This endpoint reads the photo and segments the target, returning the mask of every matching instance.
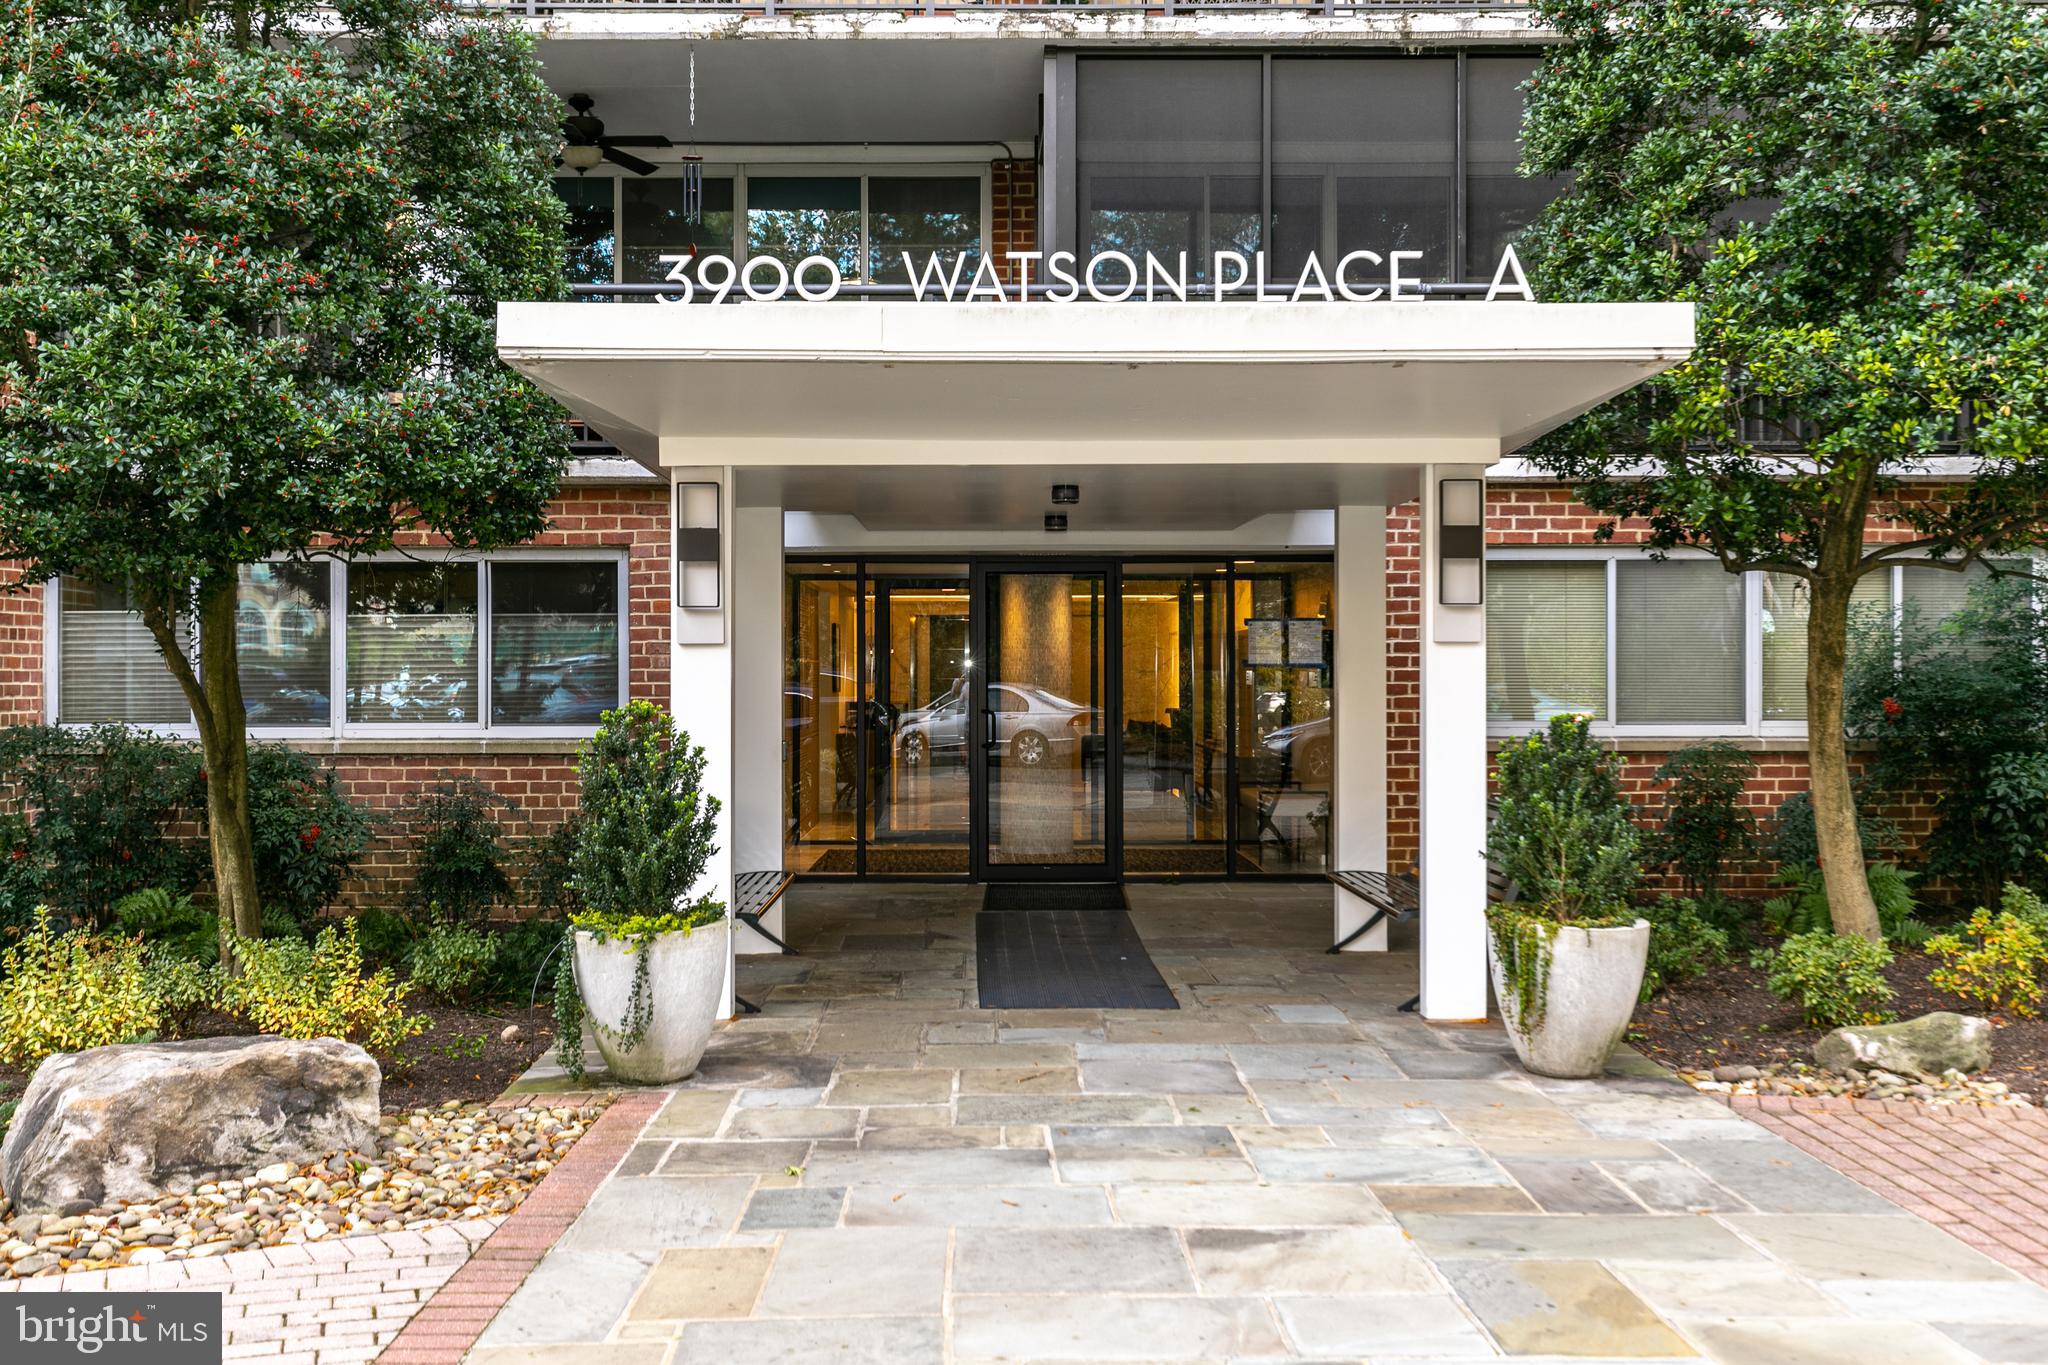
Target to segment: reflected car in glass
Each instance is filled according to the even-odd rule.
[[[1325,716],[1274,730],[1265,736],[1261,744],[1269,753],[1282,760],[1285,779],[1293,782],[1317,784],[1327,782],[1331,775],[1332,742],[1330,717]]]
[[[1079,745],[1085,737],[1099,732],[1100,710],[1036,687],[998,682],[986,686],[988,708],[992,721],[991,751],[1024,767],[1038,766]],[[970,725],[964,681],[926,707],[905,711],[898,722],[894,743],[898,762],[907,767],[965,759]]]

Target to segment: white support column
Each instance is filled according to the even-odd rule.
[[[781,507],[737,507],[733,519],[732,569],[735,745],[734,794],[730,823],[735,871],[779,870],[783,865],[784,805],[783,742],[783,539]],[[751,928],[735,923],[735,952],[752,954],[780,952],[774,944]],[[762,918],[765,928],[783,938],[783,907],[779,900]]]
[[[1431,1020],[1482,1020],[1488,1013],[1485,910],[1487,890],[1486,829],[1485,617],[1483,606],[1445,606],[1438,601],[1438,498],[1441,479],[1485,478],[1484,465],[1425,465],[1421,504],[1420,767],[1421,1014]]]
[[[1371,506],[1347,506],[1336,509],[1334,635],[1336,656],[1333,699],[1335,740],[1332,803],[1331,852],[1334,870],[1387,871],[1386,572],[1385,509]],[[1333,944],[1359,928],[1374,912],[1365,900],[1334,886]],[[1383,922],[1348,945],[1349,951],[1385,951],[1388,945],[1387,923]]]
[[[674,562],[675,536],[671,537],[672,648],[670,709],[678,726],[707,755],[702,789],[719,800],[721,809],[716,850],[706,866],[703,888],[731,905],[734,889],[735,766],[734,715],[736,653],[732,628],[734,608],[734,512],[731,467],[680,467],[669,471],[680,498],[683,484],[716,486],[719,538],[719,605],[709,608],[684,607],[679,565]],[[722,1018],[734,1013],[735,974],[729,952]],[[671,513],[677,514],[676,498],[672,498]]]

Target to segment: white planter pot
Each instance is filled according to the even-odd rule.
[[[696,1069],[721,1011],[730,929],[728,920],[662,935],[637,950],[617,938],[602,943],[584,929],[575,932],[576,977],[584,1007],[600,1050],[613,1078],[647,1084],[664,1084],[683,1079]],[[641,951],[648,954],[648,993],[652,1003],[651,1018],[643,1037],[630,1049],[621,1047]]]
[[[1601,1075],[1610,1054],[1623,1037],[1637,1005],[1649,944],[1650,924],[1639,918],[1633,925],[1601,928],[1558,927],[1548,942],[1549,954],[1540,1017],[1524,1029],[1516,991],[1509,985],[1497,942],[1489,932],[1489,961],[1495,995],[1511,1041],[1523,1066],[1536,1074],[1562,1078],[1587,1078]],[[1540,970],[1533,962],[1525,969]]]

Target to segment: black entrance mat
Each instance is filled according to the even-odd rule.
[[[985,887],[983,911],[1000,912],[1054,910],[1079,911],[1123,911],[1127,906],[1122,887],[1114,882],[1090,883],[1047,882],[1043,883],[994,883]]]
[[[976,916],[979,1005],[985,1009],[1178,1009],[1175,998],[1148,955],[1127,913],[1121,910],[1061,910],[983,911]]]

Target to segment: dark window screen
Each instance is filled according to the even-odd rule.
[[[1491,280],[1503,250],[1567,184],[1562,176],[1526,179],[1518,175],[1523,97],[1520,87],[1536,69],[1536,59],[1528,57],[1472,58],[1468,60],[1467,157],[1468,280]]]
[[[1171,267],[1187,252],[1190,278],[1207,278],[1213,252],[1234,251],[1248,256],[1260,248],[1261,186],[1261,70],[1257,59],[1081,59],[1077,64],[1076,176],[1080,257],[1111,251],[1125,252],[1142,267],[1147,251]],[[1121,278],[1108,267],[1096,276],[1105,287]]]
[[[1452,267],[1456,129],[1456,65],[1452,59],[1359,59],[1282,58],[1273,60],[1274,280],[1291,284],[1313,250],[1328,271],[1349,251],[1422,251],[1422,260],[1404,263],[1403,275],[1433,282],[1450,278]],[[1361,285],[1384,283],[1385,267],[1369,276],[1355,267],[1351,277]]]

